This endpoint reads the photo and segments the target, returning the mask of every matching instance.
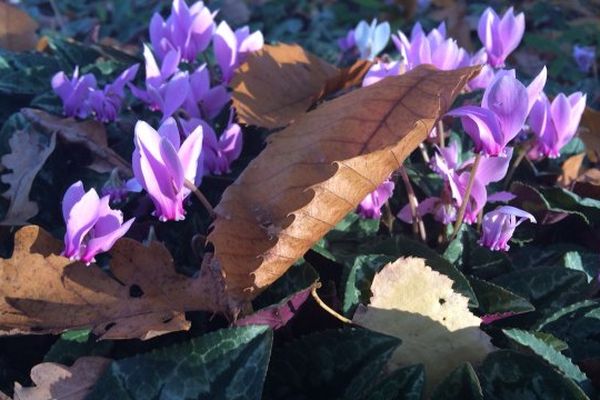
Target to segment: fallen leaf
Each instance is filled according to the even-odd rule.
[[[232,81],[231,85],[233,89],[233,104],[237,111],[239,121],[243,123],[272,129],[285,126],[294,121],[308,110],[323,87],[329,79],[337,76],[340,70],[308,52],[298,45],[280,44],[275,46],[265,45],[262,50],[250,55],[245,63],[239,69]]]
[[[581,153],[570,157],[563,163],[562,168],[562,173],[558,178],[557,183],[561,186],[567,188],[571,186],[573,182],[575,182],[580,175],[582,164],[585,157],[585,153]]]
[[[408,19],[412,19],[415,15],[418,8],[418,1],[416,0],[394,0],[395,3],[403,8],[404,16]]]
[[[433,19],[439,21],[444,21],[446,24],[448,32],[448,37],[456,38],[459,45],[469,51],[473,51],[474,47],[471,38],[471,27],[467,20],[468,16],[468,10],[466,2],[463,0],[433,0],[434,4],[442,9],[431,12],[430,14]]]
[[[209,268],[203,268],[199,277],[189,278],[175,272],[172,258],[167,249],[161,244],[153,242],[147,247],[131,239],[120,239],[111,250],[110,270],[112,277],[94,264],[87,266],[79,262],[71,262],[68,258],[58,255],[62,248],[62,243],[37,226],[31,225],[22,228],[16,233],[14,251],[11,259],[0,259],[0,326],[0,334],[55,334],[72,329],[92,328],[94,333],[102,339],[127,339],[134,338],[147,339],[170,332],[189,329],[190,325],[184,315],[184,311],[201,310],[219,312],[226,308],[222,303],[222,290],[211,277]]]
[[[446,112],[464,85],[480,70],[476,67],[450,71],[438,71],[429,66],[421,66],[407,73],[349,93],[326,103],[301,117],[286,129],[270,136],[268,146],[225,191],[216,209],[217,217],[208,240],[214,244],[216,261],[224,276],[228,292],[234,301],[245,301],[252,298],[283,274],[289,267],[331,229],[367,195],[380,185],[427,136],[437,119]]]
[[[88,149],[93,154],[93,161],[88,167],[96,172],[103,173],[109,172],[116,168],[120,169],[126,176],[131,176],[132,172],[130,164],[114,151],[108,147],[105,125],[97,121],[93,120],[78,121],[73,118],[63,118],[57,117],[38,109],[25,108],[20,111],[37,129],[43,133],[50,135],[56,132],[61,140],[72,144],[79,145]]]
[[[587,106],[582,116],[579,132],[579,136],[585,145],[588,158],[594,163],[600,161],[600,112]]]
[[[452,289],[452,280],[426,266],[423,258],[401,258],[393,263],[389,263],[375,276],[371,286],[372,297],[368,306],[359,306],[353,318],[353,322],[363,327],[401,339],[402,343],[395,352],[388,364],[388,369],[397,369],[409,365],[424,364],[427,378],[426,391],[429,392],[455,369],[466,362],[479,363],[494,349],[489,338],[479,327],[481,320],[468,310],[468,299]]]
[[[589,169],[579,176],[576,181],[573,188],[573,192],[581,196],[585,197],[589,197],[595,199],[600,199],[600,169],[594,168]]]
[[[15,6],[4,2],[0,2],[0,47],[12,51],[22,51],[33,50],[36,48],[37,40],[36,32],[38,25],[27,13]]]
[[[0,161],[4,167],[13,171],[1,176],[1,181],[9,185],[9,189],[1,194],[11,202],[1,225],[25,225],[27,220],[37,215],[39,209],[37,204],[28,198],[35,178],[47,159],[54,150],[56,142],[56,134],[51,134],[49,140],[30,129],[15,131],[9,140],[11,153],[2,156]]]
[[[23,387],[19,383],[15,383],[15,393],[14,400],[84,400],[102,374],[111,362],[111,360],[103,357],[81,357],[70,367],[61,364],[49,362],[39,364],[33,367],[30,374],[34,387]]]
[[[361,85],[364,77],[373,64],[372,62],[365,60],[358,60],[351,66],[340,70],[337,75],[327,80],[321,90],[316,97],[316,100],[320,100],[330,94],[357,86]]]

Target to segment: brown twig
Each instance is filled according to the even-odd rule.
[[[445,146],[445,133],[442,119],[439,119],[437,124],[437,128],[439,140],[439,144],[440,148],[444,148]]]
[[[321,308],[334,317],[344,323],[351,324],[352,322],[351,320],[343,316],[331,308],[326,304],[323,301],[319,296],[316,290],[321,287],[321,283],[316,283],[312,289],[311,294],[313,298]]]

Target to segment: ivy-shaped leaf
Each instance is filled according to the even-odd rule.
[[[204,335],[176,345],[160,348],[150,352],[112,362],[108,368],[98,381],[88,399],[192,399],[257,400],[261,399],[262,387],[267,368],[272,342],[272,331],[262,325],[225,329]]]
[[[458,399],[463,400],[483,400],[483,395],[479,380],[474,369],[470,363],[465,363],[464,365],[459,367],[450,374],[434,391],[431,400],[454,400]]]

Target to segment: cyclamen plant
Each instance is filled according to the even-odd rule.
[[[431,164],[432,169],[443,179],[444,184],[441,195],[424,199],[417,207],[405,206],[398,215],[403,222],[413,223],[427,214],[433,214],[435,220],[445,224],[453,223],[455,236],[464,220],[468,225],[483,219],[482,237],[480,244],[494,250],[506,251],[509,247],[507,243],[517,226],[524,220],[535,222],[533,216],[508,205],[482,216],[486,203],[494,201],[509,202],[514,196],[507,192],[488,193],[490,183],[505,180],[513,154],[513,146],[523,147],[533,161],[546,157],[558,157],[561,150],[574,136],[585,108],[586,96],[579,92],[568,95],[560,93],[550,102],[543,91],[548,76],[545,66],[527,87],[517,79],[514,69],[503,69],[509,56],[519,45],[525,30],[524,13],[515,14],[512,6],[501,17],[491,8],[486,9],[479,19],[478,35],[484,46],[472,55],[458,46],[456,41],[448,37],[444,22],[427,34],[419,23],[415,24],[409,37],[400,31],[391,37],[401,57],[397,61],[386,57],[376,60],[363,79],[363,86],[369,86],[389,76],[399,75],[421,64],[431,64],[439,69],[445,70],[474,65],[483,65],[480,74],[469,82],[466,89],[473,91],[484,89],[480,105],[465,104],[448,112],[447,117],[460,119],[464,131],[471,139],[475,157],[459,165],[456,143],[444,147],[444,132],[441,122],[430,134],[430,140],[437,143],[437,151]],[[380,218],[384,200],[392,196],[388,189],[390,185],[386,183],[362,201],[357,210],[364,218]],[[338,42],[343,52],[355,46],[359,47],[361,58],[370,59],[375,55],[360,49],[360,43],[355,40],[357,28],[367,25],[364,21]],[[590,57],[589,51],[576,47],[574,54],[580,65],[589,69],[585,64]],[[380,44],[388,41],[384,38],[379,38]]]
[[[154,214],[161,221],[185,219],[184,201],[201,182],[205,173],[218,175],[230,172],[231,164],[240,156],[242,148],[242,129],[234,120],[234,110],[230,107],[228,121],[221,134],[216,135],[214,120],[223,113],[230,101],[227,86],[236,68],[243,63],[249,54],[262,48],[264,41],[261,31],[251,32],[247,26],[233,31],[225,21],[215,24],[216,12],[212,12],[200,0],[189,7],[184,0],[174,0],[168,17],[164,20],[157,12],[151,20],[149,31],[151,46],[144,44],[145,74],[144,88],[132,84],[138,70],[138,63],[127,69],[112,83],[98,90],[96,78],[91,74],[80,75],[78,67],[70,78],[62,71],[52,78],[52,87],[63,102],[64,114],[69,117],[86,118],[93,116],[100,121],[108,123],[116,120],[125,99],[125,87],[151,110],[160,113],[161,124],[157,131],[142,120],[136,124],[134,138],[135,149],[132,155],[132,166],[134,177],[124,181],[115,170],[103,188],[104,197],[100,200],[101,204],[91,207],[105,213],[109,201],[122,202],[130,192],[145,190],[155,206]],[[64,255],[90,263],[97,251],[108,251],[118,236],[122,236],[133,223],[132,218],[99,245],[97,240],[83,241],[84,235],[69,233]],[[203,52],[210,51],[211,43],[217,66],[198,61]],[[74,232],[79,214],[75,213],[69,217],[65,214],[68,232]],[[106,234],[106,224],[100,220],[98,227],[90,235]],[[64,197],[67,204],[79,186],[72,186]]]

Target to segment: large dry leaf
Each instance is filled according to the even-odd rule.
[[[24,51],[36,49],[37,37],[36,32],[38,25],[29,15],[20,9],[13,5],[8,4],[5,2],[0,2],[0,47],[6,49],[14,51]]]
[[[19,383],[15,383],[15,393],[14,400],[84,400],[109,364],[112,360],[101,357],[90,357],[78,358],[70,368],[61,364],[49,362],[38,364],[32,368],[30,374],[34,387],[23,387]]]
[[[5,225],[24,225],[28,219],[36,215],[39,210],[38,205],[28,198],[35,178],[47,159],[54,150],[57,136],[54,132],[48,139],[29,129],[17,131],[9,138],[10,153],[3,156],[0,161],[11,172],[3,175],[0,179],[5,183],[9,185],[9,189],[1,194],[11,202],[4,219],[0,224]]]
[[[361,85],[364,77],[373,64],[372,62],[365,60],[359,60],[349,67],[341,69],[337,75],[327,80],[321,90],[316,97],[316,100],[320,100],[330,94],[343,90],[349,89],[353,87]]]
[[[286,129],[269,137],[269,145],[226,190],[216,210],[217,217],[208,240],[215,245],[215,255],[224,276],[229,294],[237,301],[251,299],[280,276],[300,257],[333,227],[367,195],[382,183],[425,138],[439,117],[444,114],[464,85],[478,72],[478,67],[451,71],[439,71],[427,66],[422,66],[403,75],[386,79],[374,85],[357,90],[328,102],[301,117]]]
[[[307,111],[327,81],[339,74],[340,70],[306,51],[298,45],[280,44],[275,46],[265,45],[262,50],[250,55],[245,63],[239,69],[231,83],[233,90],[233,103],[237,111],[239,122],[269,128],[276,128],[285,126],[292,122]]]
[[[483,360],[488,353],[494,350],[489,337],[479,328],[480,319],[472,314],[468,308],[468,299],[452,289],[453,280],[427,267],[421,258],[402,258],[387,265],[375,276],[371,286],[372,296],[368,307],[360,306],[354,315],[353,322],[369,329],[400,338],[402,342],[389,361],[388,368],[393,369],[416,364],[423,364],[426,370],[428,392],[435,387],[453,370],[466,362],[477,363]]]
[[[116,168],[120,169],[125,175],[132,175],[131,167],[128,162],[111,149],[108,146],[106,130],[103,124],[94,120],[78,121],[72,118],[62,118],[54,116],[41,110],[26,108],[21,110],[22,114],[41,132],[49,135],[56,132],[60,140],[87,148],[91,152],[93,159],[92,163],[87,167],[101,173],[109,172]]]
[[[114,279],[95,265],[87,266],[79,262],[71,262],[65,257],[58,255],[62,248],[62,243],[37,226],[30,225],[22,228],[16,233],[14,252],[10,259],[0,259],[0,334],[34,334],[59,333],[66,330],[91,327],[95,333],[103,339],[151,338],[169,332],[189,329],[190,323],[184,318],[184,312],[194,310],[223,311],[225,307],[220,301],[224,298],[217,279],[211,277],[210,269],[204,268],[199,277],[192,278],[176,273],[171,256],[163,245],[153,242],[147,247],[133,240],[125,238],[118,241],[111,251],[110,271]]]
[[[584,143],[586,148],[586,152],[589,158],[593,162],[597,162],[600,158],[600,112],[587,106],[582,116],[579,133],[580,137]]]

